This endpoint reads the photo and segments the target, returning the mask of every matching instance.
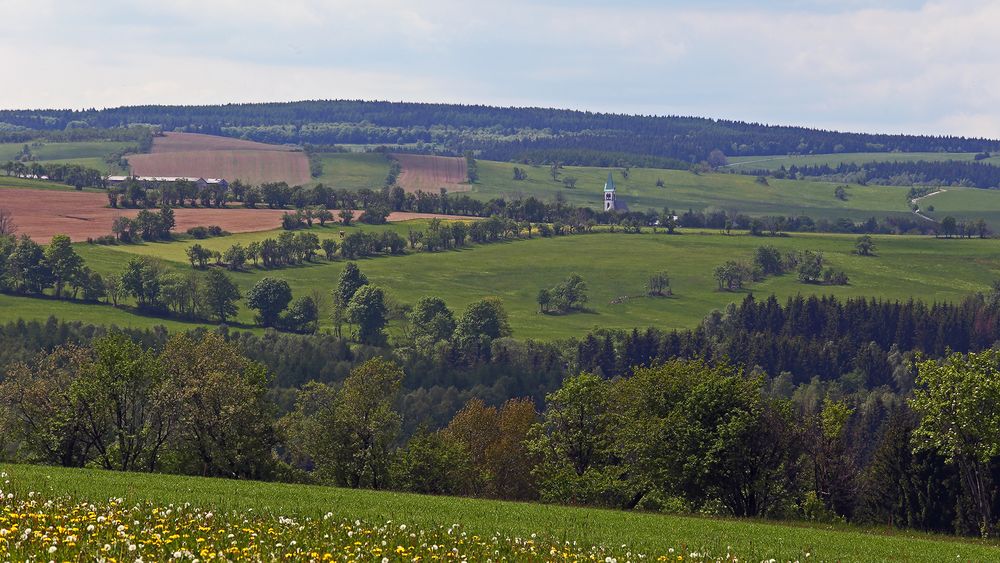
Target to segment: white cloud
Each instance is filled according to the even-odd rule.
[[[145,103],[200,103],[318,98],[366,98],[540,105],[611,111],[684,114],[853,129],[986,135],[999,138],[1000,44],[994,40],[996,22],[1000,22],[1000,2],[971,0],[889,3],[812,1],[789,9],[785,3],[746,4],[733,2],[605,3],[516,0],[512,2],[474,3],[452,0],[406,1],[239,0],[108,1],[81,4],[46,0],[0,0],[7,24],[0,40],[6,79],[0,90],[0,107],[82,107]]]

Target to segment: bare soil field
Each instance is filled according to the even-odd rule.
[[[465,159],[460,157],[446,157],[425,155],[403,154],[392,155],[399,161],[402,171],[396,182],[408,192],[422,191],[427,192],[436,192],[441,188],[446,188],[451,192],[469,191],[470,186],[464,183],[467,179],[467,169]]]
[[[206,150],[168,152],[134,155],[128,157],[132,173],[141,176],[188,176],[210,178],[222,178],[231,181],[239,179],[246,183],[255,184],[284,181],[291,185],[307,184],[311,179],[308,159],[304,152],[293,152],[278,150]]]
[[[292,147],[262,143],[220,136],[194,133],[168,132],[162,136],[154,138],[151,152],[155,153],[223,150],[227,151],[236,150],[291,151]]]
[[[2,188],[0,192],[0,208],[8,209],[12,213],[18,234],[26,234],[38,242],[47,243],[54,234],[68,234],[74,242],[110,234],[113,220],[120,215],[134,217],[139,211],[132,209],[113,209],[108,207],[105,194],[96,193],[12,188]],[[183,232],[192,227],[202,225],[217,225],[232,233],[271,230],[279,227],[283,210],[233,208],[221,209],[189,208],[176,208],[175,212],[176,232]],[[429,214],[394,212],[387,218],[393,222],[413,219],[438,217],[456,219],[448,216]]]

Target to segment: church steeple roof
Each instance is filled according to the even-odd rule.
[[[604,187],[604,191],[615,191],[615,185],[613,179],[613,175],[611,171],[609,171],[607,180]]]

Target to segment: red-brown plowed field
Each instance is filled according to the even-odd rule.
[[[141,176],[184,176],[227,179],[231,182],[238,179],[251,184],[284,181],[291,185],[305,184],[311,180],[308,158],[303,152],[295,152],[272,150],[200,150],[131,155],[127,157],[133,174]]]
[[[420,191],[437,193],[440,188],[446,188],[450,191],[467,191],[470,187],[464,183],[467,179],[467,168],[465,159],[460,157],[447,157],[424,155],[402,154],[393,154],[401,165],[402,171],[396,182],[407,191],[412,192]]]
[[[134,216],[138,211],[108,208],[105,194],[84,192],[2,188],[0,192],[0,207],[10,210],[18,227],[18,234],[27,234],[40,243],[47,243],[54,234],[67,234],[75,242],[110,234],[113,219],[119,215]],[[202,225],[218,225],[230,232],[249,232],[271,230],[279,227],[283,210],[232,208],[228,209],[176,208],[175,215],[177,232],[183,232],[192,227]],[[389,215],[389,221],[403,221],[411,219],[440,217],[445,218],[456,218],[431,214],[395,212]]]
[[[183,152],[203,150],[267,150],[290,151],[292,147],[262,143],[220,136],[193,133],[167,132],[162,136],[154,138],[151,153],[178,152]]]

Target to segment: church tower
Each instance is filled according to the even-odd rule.
[[[613,179],[612,172],[609,171],[607,180],[604,187],[604,211],[611,211],[616,209],[615,192],[615,185]]]

